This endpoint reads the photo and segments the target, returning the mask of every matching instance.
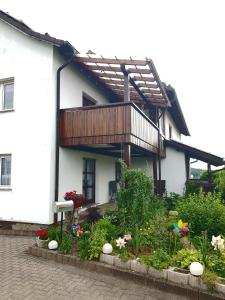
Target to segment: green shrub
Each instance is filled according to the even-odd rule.
[[[219,172],[215,173],[214,177],[215,177],[214,181],[216,185],[216,190],[221,193],[222,197],[222,198],[225,202],[225,169]]]
[[[90,242],[89,255],[88,259],[95,259],[99,258],[100,254],[101,254],[103,245],[107,242],[107,231],[104,229],[98,228],[100,229],[95,229],[91,234],[89,241]]]
[[[100,220],[96,222],[93,229],[94,231],[103,230],[106,232],[106,238],[108,242],[115,238],[116,234],[116,229],[115,225],[112,224],[109,220],[105,219],[100,219]]]
[[[213,272],[217,274],[219,276],[225,278],[225,254],[216,253],[218,254],[213,254],[209,256],[208,261],[208,269]]]
[[[154,215],[155,211],[161,210],[165,210],[165,208],[162,199],[157,198],[153,196],[152,189],[152,180],[147,176],[143,170],[139,169],[129,169],[122,163],[122,173],[120,183],[120,189],[118,193],[116,198],[118,206],[118,214],[120,226],[126,230],[132,232],[136,225],[139,227],[148,221],[150,217]]]
[[[68,233],[63,232],[62,240],[59,246],[59,251],[63,253],[64,254],[70,254],[72,250],[72,248],[74,241],[72,237],[67,234]]]
[[[203,231],[207,230],[209,237],[213,235],[225,234],[225,207],[221,201],[220,195],[215,193],[211,193],[205,194],[202,191],[196,194],[189,195],[182,200],[178,201],[177,206],[176,204],[176,209],[179,213],[179,217],[189,223],[189,227],[190,231],[193,235],[200,236]]]
[[[201,262],[202,261],[202,257],[201,252],[194,249],[183,249],[179,251],[178,251],[176,255],[174,255],[171,261],[173,266],[179,267],[184,269],[188,269],[191,263],[197,261],[197,262]]]
[[[84,260],[87,259],[89,259],[90,247],[90,241],[89,239],[85,239],[81,238],[83,239],[79,239],[77,243],[77,248],[79,255],[80,258]]]
[[[167,252],[161,249],[158,250],[142,256],[140,258],[140,262],[148,266],[151,266],[159,270],[168,268],[170,265],[170,257]]]

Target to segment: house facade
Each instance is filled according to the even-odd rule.
[[[85,194],[87,205],[92,203],[101,204],[110,201],[113,188],[119,177],[120,171],[118,159],[123,159],[129,167],[145,169],[147,174],[153,178],[156,191],[162,193],[162,181],[167,192],[174,192],[182,194],[189,174],[189,157],[195,157],[216,165],[224,165],[223,159],[209,154],[181,143],[181,134],[190,135],[174,89],[162,83],[152,61],[147,59],[143,61],[98,58],[94,56],[81,56],[75,48],[68,42],[35,32],[22,22],[1,11],[0,12],[0,173],[0,220],[49,224],[53,223],[55,205],[55,201],[62,201],[65,192],[72,190]]]

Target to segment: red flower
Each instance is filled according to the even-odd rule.
[[[64,199],[67,200],[72,200],[74,203],[74,208],[76,208],[80,207],[84,204],[85,200],[85,196],[82,194],[77,194],[77,192],[75,191],[69,191],[71,192],[66,192],[64,196]]]
[[[48,231],[46,230],[39,230],[35,232],[35,235],[38,237],[43,237],[41,238],[46,237],[48,236]]]

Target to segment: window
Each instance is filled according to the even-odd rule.
[[[12,79],[6,79],[4,80],[0,80],[0,110],[4,111],[11,110],[13,109],[14,95],[14,83]]]
[[[0,186],[10,186],[11,184],[11,155],[7,154],[8,155],[0,155]]]
[[[82,105],[83,107],[88,106],[96,105],[97,101],[85,93],[83,91],[83,100],[82,98],[83,102]]]

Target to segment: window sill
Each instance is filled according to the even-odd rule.
[[[12,188],[9,186],[0,186],[0,191],[12,191]]]
[[[1,113],[14,112],[16,110],[12,109],[9,109],[5,110],[0,110],[0,114]]]

